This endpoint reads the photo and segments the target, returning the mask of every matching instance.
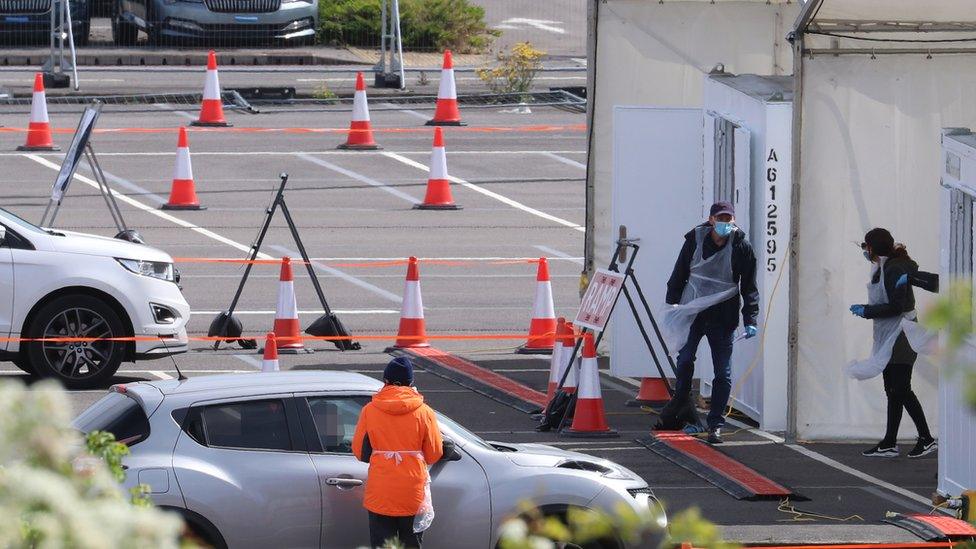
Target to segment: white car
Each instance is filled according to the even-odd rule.
[[[121,363],[162,357],[186,351],[188,343],[185,327],[191,311],[178,285],[178,274],[169,255],[152,247],[116,239],[68,231],[39,228],[0,207],[0,333],[12,339],[43,339],[49,341],[9,341],[0,345],[1,358],[12,361],[25,372],[57,379],[70,388],[85,388],[103,384],[116,372]],[[55,341],[58,338],[100,338],[92,342]],[[136,336],[128,341],[108,340]]]

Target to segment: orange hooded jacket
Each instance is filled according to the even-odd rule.
[[[358,459],[362,459],[364,438],[368,436],[372,454],[369,460],[369,469],[364,498],[364,508],[379,515],[398,517],[411,516],[416,514],[424,500],[424,487],[428,476],[427,467],[442,458],[442,439],[433,410],[424,403],[424,399],[413,387],[386,385],[372,397],[372,401],[363,408],[356,427],[352,443],[353,452]],[[393,456],[387,457],[383,452],[421,452],[424,457],[409,453],[402,453],[400,462]]]

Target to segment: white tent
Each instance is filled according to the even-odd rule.
[[[618,232],[611,224],[613,167],[613,106],[633,106],[702,107],[704,77],[718,64],[723,64],[727,72],[785,76],[792,72],[792,51],[784,38],[799,11],[797,0],[606,0],[590,2],[590,128],[592,133],[588,150],[586,256],[588,269],[606,266]]]

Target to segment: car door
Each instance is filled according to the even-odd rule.
[[[214,524],[230,547],[279,547],[310,548],[319,546],[321,499],[315,468],[305,446],[294,401],[290,395],[272,395],[240,399],[197,403],[187,410],[173,456],[174,471],[188,510],[198,513]]]
[[[368,469],[368,465],[357,460],[351,453],[351,441],[361,409],[371,398],[364,395],[310,394],[305,396],[306,408],[299,402],[302,414],[308,414],[303,425],[306,434],[313,433],[315,438],[307,441],[318,474],[323,496],[322,546],[326,548],[368,546],[368,514],[362,506],[362,500]],[[431,527],[424,535],[424,546],[436,549],[454,549],[462,539],[466,547],[488,547],[491,535],[490,491],[484,470],[463,448],[464,442],[457,438],[461,457],[458,461],[440,461],[431,468],[432,498],[436,516]]]
[[[0,225],[0,229],[4,234],[0,242],[0,333],[5,338],[10,336],[14,306],[14,276],[12,252],[7,243],[6,235],[6,228]],[[4,341],[0,349],[6,349],[10,342]]]

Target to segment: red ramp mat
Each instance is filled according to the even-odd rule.
[[[976,528],[968,522],[944,515],[906,514],[890,513],[883,521],[909,531],[926,541],[932,542],[943,541],[972,540],[976,539]]]
[[[635,440],[662,457],[682,467],[716,486],[737,499],[743,500],[778,499],[793,496],[793,491],[769,479],[752,469],[718,451],[711,446],[695,438],[680,431],[656,431],[649,437]]]

